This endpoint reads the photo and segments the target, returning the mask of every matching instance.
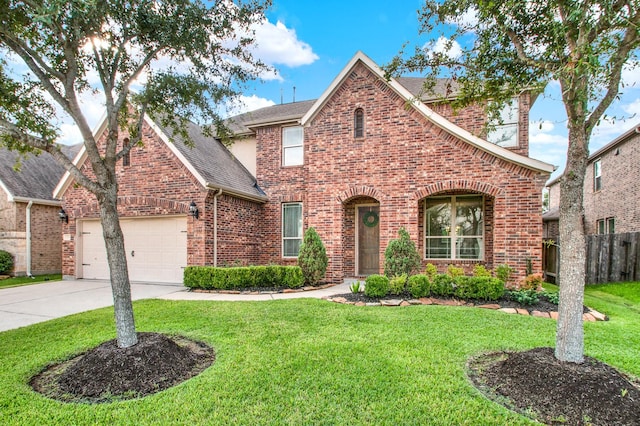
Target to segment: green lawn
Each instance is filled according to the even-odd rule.
[[[58,281],[62,279],[62,274],[51,274],[49,275],[41,275],[30,277],[25,276],[19,277],[14,277],[2,280],[0,280],[0,288],[14,287],[39,283],[46,281]]]
[[[217,350],[217,362],[202,374],[178,386],[142,399],[98,405],[68,404],[53,401],[34,393],[27,384],[29,378],[50,362],[63,359],[114,337],[113,310],[103,309],[0,333],[0,425],[47,424],[186,424],[233,424],[256,425],[264,424],[433,425],[514,425],[535,423],[486,399],[470,385],[465,375],[465,364],[470,356],[496,350],[523,350],[539,346],[553,346],[555,321],[464,307],[414,306],[404,308],[356,307],[315,300],[292,300],[265,302],[180,302],[149,300],[134,303],[138,330],[180,334],[209,343]],[[639,378],[640,322],[638,318],[639,283],[634,285],[599,286],[587,289],[587,304],[611,316],[610,322],[589,323],[585,325],[586,352]]]

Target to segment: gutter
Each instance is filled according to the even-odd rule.
[[[32,240],[31,231],[31,208],[33,204],[33,201],[29,201],[26,210],[26,251],[25,255],[26,261],[26,274],[28,277],[32,277],[31,268],[31,244]]]
[[[246,193],[240,192],[231,188],[212,183],[208,182],[203,186],[208,189],[224,191],[226,193],[235,196],[235,197],[252,201],[261,203],[263,204],[269,201],[268,196],[251,195]]]

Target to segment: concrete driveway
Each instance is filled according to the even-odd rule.
[[[0,289],[0,332],[68,315],[113,305],[112,291],[109,281],[85,280],[66,280],[4,289]],[[181,284],[132,283],[131,288],[133,300],[152,298],[157,298],[179,292],[186,292],[186,288]]]
[[[113,305],[111,286],[109,281],[91,280],[65,280],[4,289],[0,289],[0,332],[33,324],[73,314]],[[172,300],[246,301],[260,301],[302,298],[324,298],[332,295],[350,292],[349,286],[353,279],[346,279],[342,284],[327,288],[309,291],[289,293],[257,294],[253,295],[191,292],[181,284],[131,283],[132,299],[136,300],[154,298]]]

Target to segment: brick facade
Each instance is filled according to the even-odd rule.
[[[596,224],[599,219],[615,218],[615,233],[640,232],[640,187],[637,182],[640,175],[640,134],[633,129],[624,139],[610,147],[591,157],[585,176],[584,194],[585,224],[587,234],[599,233]],[[601,173],[602,185],[599,191],[594,191],[594,163],[598,158],[601,162]]]
[[[325,245],[329,258],[328,279],[335,281],[356,274],[354,226],[355,204],[374,203],[380,206],[380,269],[384,263],[384,251],[390,240],[396,238],[400,227],[405,227],[424,256],[423,210],[425,198],[436,195],[467,194],[480,194],[485,196],[485,255],[483,261],[430,261],[443,270],[452,262],[469,269],[479,262],[490,268],[505,263],[515,268],[520,276],[524,275],[527,259],[531,260],[535,271],[541,271],[541,245],[542,227],[540,194],[548,174],[534,171],[499,158],[467,143],[438,128],[414,109],[407,109],[405,100],[391,89],[388,84],[360,63],[348,75],[305,129],[304,138],[304,166],[281,167],[282,135],[281,125],[260,127],[256,130],[257,148],[257,180],[270,200],[264,207],[262,254],[261,262],[289,262],[281,258],[281,203],[294,201],[303,202],[304,228],[315,227]],[[455,114],[447,107],[440,105],[435,109],[455,123],[470,123],[471,131],[479,131],[485,119],[480,108],[468,108]],[[354,138],[353,117],[356,108],[363,108],[365,116],[365,137]],[[521,146],[514,151],[522,154],[529,149],[526,134],[521,127]],[[528,115],[528,96],[519,109],[524,116]]]
[[[224,194],[216,198],[216,191],[205,188],[200,184],[189,169],[179,160],[151,126],[145,123],[143,130],[143,146],[132,148],[130,155],[130,166],[124,166],[120,160],[116,168],[119,187],[118,210],[120,218],[132,218],[174,216],[187,216],[187,261],[189,265],[211,265],[215,263],[214,224],[215,218],[214,205],[217,204],[218,242],[217,253],[220,262],[256,263],[258,256],[256,243],[249,241],[250,231],[254,229],[260,205]],[[63,208],[69,216],[69,222],[63,226],[63,256],[62,269],[65,276],[76,277],[81,273],[77,268],[78,233],[77,220],[99,217],[99,209],[96,197],[83,187],[71,184],[64,194]],[[192,201],[199,207],[199,219],[189,216],[189,206]],[[81,169],[88,177],[93,177],[88,161]],[[239,239],[233,239],[231,235],[240,235]]]

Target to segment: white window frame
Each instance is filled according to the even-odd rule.
[[[423,204],[423,211],[424,249],[423,258],[426,260],[458,260],[483,261],[485,256],[485,197],[479,194],[465,194],[463,195],[439,196],[425,198]],[[471,197],[476,198],[481,197],[482,219],[482,231],[481,235],[458,237],[456,226],[455,227],[457,210],[456,204],[458,199],[469,198]],[[427,200],[439,200],[447,200],[450,207],[450,231],[448,235],[444,236],[432,236],[428,235]],[[475,238],[480,240],[480,254],[478,258],[457,258],[457,242],[458,238]],[[450,257],[434,258],[427,257],[429,239],[450,239]]]
[[[303,233],[303,202],[291,202],[289,203],[282,203],[281,208],[281,235],[282,239],[281,248],[281,254],[282,258],[294,259],[297,258],[299,253],[294,256],[285,253],[285,241],[299,240],[302,245]],[[285,210],[290,206],[299,206],[300,212],[300,217],[298,227],[298,235],[294,236],[285,236]]]
[[[507,148],[519,147],[519,98],[513,98],[510,103],[505,104],[500,112],[500,120],[492,120],[493,130],[489,131],[486,138],[488,141],[499,146]],[[511,129],[515,129],[514,135],[507,137],[509,134]]]
[[[298,166],[303,165],[304,161],[304,130],[302,126],[290,126],[282,128],[282,163],[283,167]],[[295,143],[287,145],[288,134],[292,133],[295,129],[296,132],[300,132],[300,141],[292,141]],[[295,151],[300,150],[300,161],[287,160],[287,152]]]
[[[599,192],[602,188],[602,169],[601,158],[596,159],[593,164],[594,184],[593,182],[594,188],[594,192]]]
[[[615,217],[609,217],[596,220],[596,233],[601,235],[604,234],[611,234],[615,233]]]

